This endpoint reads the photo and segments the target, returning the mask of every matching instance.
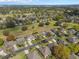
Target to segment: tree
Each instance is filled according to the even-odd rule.
[[[47,32],[46,35],[47,37],[51,37],[53,35],[49,32]]]
[[[8,22],[7,20],[6,26],[7,28],[11,28],[15,27],[15,25],[14,21],[10,20]]]
[[[13,34],[9,34],[6,39],[8,41],[15,41],[16,39],[16,38]]]
[[[68,24],[64,22],[63,22],[61,26],[64,28],[67,28]]]
[[[8,36],[9,35],[9,31],[5,30],[4,32],[3,30],[3,34],[4,36]]]
[[[2,38],[0,38],[0,46],[2,46],[4,42]]]
[[[12,17],[7,17],[6,20],[6,26],[7,28],[11,28],[15,27],[15,23],[14,20],[16,20]]]
[[[1,20],[2,20],[1,16],[0,19]]]
[[[49,25],[50,23],[51,22],[46,22],[45,25]]]
[[[53,49],[52,53],[54,54],[57,59],[69,59],[70,53],[70,49],[62,44],[57,45],[59,46],[54,46]]]
[[[53,19],[56,21],[57,21],[64,18],[62,15],[58,15]]]
[[[79,45],[75,45],[74,49],[74,53],[75,53],[79,52]]]
[[[25,26],[24,25],[21,29],[22,31],[26,31],[28,28]]]
[[[79,45],[78,44],[74,44],[72,43],[68,45],[68,46],[72,52],[76,53],[79,52]]]
[[[44,23],[40,22],[42,23],[39,23],[39,26],[42,27],[44,26]]]

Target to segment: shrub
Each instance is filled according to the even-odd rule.
[[[15,25],[14,21],[10,20],[11,21],[7,21],[6,26],[7,28],[11,28],[15,27]]]
[[[15,41],[16,39],[16,38],[13,34],[9,34],[6,40],[9,41],[13,41],[11,40]]]
[[[26,25],[25,27],[24,25],[21,29],[22,31],[26,31],[27,29]]]
[[[5,30],[7,31],[3,31],[3,35],[6,36],[10,35],[9,34],[9,31]]]
[[[39,23],[39,26],[42,27],[44,26],[44,23],[40,22],[42,23]]]
[[[2,46],[4,42],[3,39],[0,38],[0,46]]]
[[[70,55],[70,49],[68,47],[61,44],[57,46],[55,46],[53,47],[53,51],[52,52],[57,58],[58,59],[69,59]]]
[[[50,23],[51,22],[46,22],[45,25],[49,25]]]

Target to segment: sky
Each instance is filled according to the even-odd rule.
[[[68,5],[75,4],[79,4],[79,0],[0,0],[0,5]]]

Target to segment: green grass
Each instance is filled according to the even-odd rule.
[[[67,23],[68,25],[67,29],[68,28],[74,28],[79,31],[79,24],[75,23]]]
[[[10,59],[26,59],[27,56],[22,52],[19,53],[15,56]]]
[[[43,55],[37,48],[33,47],[30,49],[31,52],[36,51],[42,59],[44,59],[44,56]]]
[[[50,55],[48,59],[56,59],[55,56],[51,55],[51,57]]]
[[[40,40],[33,40],[32,43],[36,43],[42,41]]]
[[[51,21],[50,23],[51,24],[43,27],[39,27],[38,24],[39,23],[33,23],[35,24],[28,25],[28,30],[24,31],[25,32],[21,31],[21,26],[18,26],[14,28],[9,28],[1,30],[0,31],[0,37],[3,37],[3,31],[6,30],[7,30],[16,35],[22,35],[26,34],[27,35],[31,34],[35,32],[48,31],[53,28],[57,26],[54,26],[55,21]],[[34,27],[34,28],[31,27],[35,26]]]
[[[33,23],[35,24],[28,25],[28,30],[24,31],[21,31],[21,26],[18,26],[14,28],[11,28],[0,30],[0,37],[3,38],[3,32],[4,30],[8,30],[9,31],[17,36],[22,35],[29,35],[35,32],[50,31],[49,30],[53,28],[57,28],[59,26],[55,26],[53,25],[57,22],[56,21],[52,21],[54,20],[50,21],[50,24],[46,26],[42,27],[40,27],[39,28],[38,23]],[[75,23],[66,23],[68,24],[67,28],[74,28],[75,27],[78,31],[79,29],[79,25]],[[33,27],[35,28],[32,28]]]
[[[49,42],[47,43],[43,43],[39,46],[46,46],[50,43]]]
[[[0,38],[4,37],[3,36],[3,31],[7,30],[8,31],[11,33],[15,34],[21,32],[20,27],[18,25],[17,27],[4,29],[2,30],[0,30]]]

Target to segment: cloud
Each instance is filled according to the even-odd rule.
[[[17,2],[20,4],[29,4],[30,2],[30,4],[34,1],[32,0],[18,0]]]
[[[32,2],[34,0],[0,0],[0,2],[22,2],[23,3]]]
[[[0,0],[0,2],[14,2],[18,0],[16,0]]]
[[[34,0],[23,0],[23,2],[32,2]]]

